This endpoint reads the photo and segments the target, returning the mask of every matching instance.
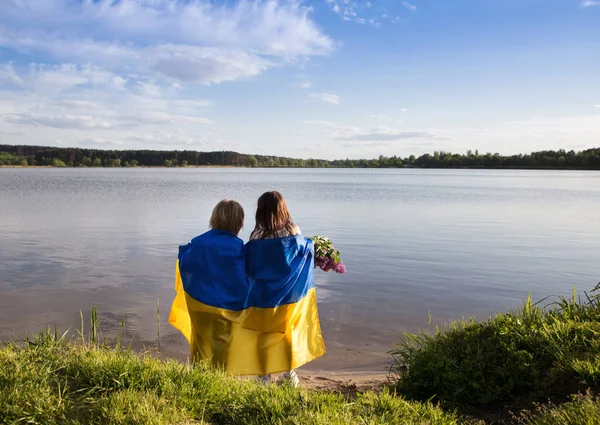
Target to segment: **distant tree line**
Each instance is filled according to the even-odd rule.
[[[135,167],[139,166],[154,167],[215,166],[250,167],[337,168],[398,168],[407,167],[430,168],[469,168],[566,169],[600,169],[600,148],[590,149],[577,152],[570,150],[546,151],[506,156],[495,153],[481,154],[477,151],[469,151],[465,154],[456,154],[440,151],[416,157],[412,155],[405,158],[380,156],[376,159],[351,159],[330,161],[317,159],[303,159],[272,156],[242,154],[229,151],[208,152],[188,151],[122,150],[100,150],[76,148],[59,148],[53,147],[0,145],[0,165],[19,166],[90,167]]]
[[[189,151],[124,150],[104,150],[73,148],[63,148],[36,146],[26,146],[0,145],[0,165],[29,165],[67,167],[129,167],[144,166],[148,167],[209,166],[260,167],[325,167],[329,165],[329,161],[312,159],[308,160],[259,155],[249,155],[228,151],[207,152]]]

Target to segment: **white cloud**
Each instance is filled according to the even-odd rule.
[[[179,108],[194,109],[205,108],[211,105],[211,102],[207,100],[196,99],[192,100],[182,99],[176,99],[174,100],[164,101],[166,107],[168,103],[168,107],[172,110]]]
[[[322,120],[318,121],[305,121],[305,123],[323,128],[328,138],[337,140],[357,142],[382,142],[395,141],[409,139],[432,139],[437,138],[435,134],[429,131],[403,131],[397,130],[387,127],[378,127],[365,131],[358,127],[354,126],[342,126],[332,122]]]
[[[403,1],[402,5],[406,8],[413,12],[415,12],[417,10],[417,6],[412,4],[407,1]]]
[[[316,121],[312,120],[308,120],[303,122],[307,123],[305,124],[315,125],[319,126],[332,127],[336,126],[336,124],[332,122],[324,120],[320,120]]]
[[[591,7],[600,6],[600,1],[596,0],[585,0],[581,2],[581,8],[587,8]]]
[[[326,0],[326,2],[329,6],[330,10],[337,14],[345,21],[355,22],[359,24],[365,24],[368,22],[378,27],[380,23],[374,18],[367,18],[359,16],[358,9],[370,9],[373,5],[369,2],[365,2],[362,6],[351,0]]]
[[[351,126],[343,126],[336,123],[324,120],[320,120],[316,121],[305,121],[306,124],[312,125],[321,128],[324,133],[328,138],[333,139],[337,139],[351,136],[360,132],[360,128]]]
[[[0,65],[0,142],[19,143],[55,143],[59,140],[65,145],[111,146],[117,144],[129,148],[143,148],[145,144],[172,149],[178,146],[202,145],[206,148],[224,148],[232,145],[222,140],[216,123],[206,115],[211,102],[196,98],[204,89],[200,86],[253,78],[263,74],[270,69],[303,65],[312,57],[328,55],[335,50],[336,44],[314,21],[312,9],[302,0],[241,0],[230,2],[215,2],[211,0],[0,0],[0,50],[7,51],[10,58],[16,57],[14,64]],[[323,97],[323,101],[340,102],[336,97]],[[91,133],[82,138],[82,129]],[[21,64],[35,62],[28,68]]]
[[[134,136],[133,139],[145,144],[160,145],[172,145],[172,144],[188,146],[193,145],[202,145],[206,143],[201,139],[194,138],[193,136],[185,134],[182,132],[177,130],[175,131],[159,131],[152,133],[148,133]]]
[[[31,80],[34,84],[33,88],[55,90],[61,90],[83,85],[90,85],[107,88],[116,89],[122,89],[128,81],[113,73],[91,65],[78,66],[74,64],[67,63],[56,65],[32,64],[30,67]]]
[[[393,141],[407,139],[435,138],[435,135],[431,133],[423,131],[400,131],[385,127],[380,127],[372,129],[365,132],[356,132],[353,134],[345,135],[341,135],[333,138],[340,140],[355,141]]]
[[[93,138],[80,141],[79,145],[84,146],[95,148],[108,147],[119,147],[123,145],[123,141],[119,140],[113,140],[98,138]]]
[[[76,61],[83,63],[93,63],[116,72],[129,72],[134,71],[139,74],[151,76],[158,72],[164,78],[187,82],[197,82],[203,84],[218,83],[256,76],[275,64],[272,61],[255,53],[236,49],[183,45],[165,44],[143,47],[135,47],[111,42],[82,40],[70,40],[49,35],[33,38],[20,32],[12,32],[8,38],[0,32],[0,45],[21,50],[31,50],[49,53],[59,60]],[[121,78],[120,83],[126,82]]]
[[[61,115],[52,115],[36,114],[29,112],[24,113],[7,115],[4,118],[6,122],[15,124],[28,125],[37,125],[61,129],[68,129],[87,130],[100,128],[107,129],[111,127],[111,124],[101,118],[97,117],[82,115],[73,115],[69,114]]]
[[[309,96],[310,98],[317,99],[324,102],[336,105],[340,105],[340,99],[338,95],[327,93],[311,93]]]
[[[307,89],[312,87],[312,82],[310,81],[305,81],[300,84],[301,89],[302,88]]]
[[[362,149],[366,147],[374,147],[379,148],[387,146],[391,146],[389,142],[348,142],[340,145],[341,147],[348,148],[360,148]]]
[[[106,0],[75,2],[68,0],[8,0],[0,17],[0,46],[30,54],[43,53],[63,62],[90,63],[118,73],[133,71],[150,76],[157,72],[166,78],[207,84],[253,77],[278,64],[293,64],[296,58],[328,54],[335,49],[335,43],[321,31],[310,17],[311,9],[294,0],[280,2],[252,0],[220,4],[207,0],[184,2],[177,0]]]
[[[600,108],[600,104],[595,104],[597,105],[593,105],[595,106],[593,107]]]
[[[403,114],[404,113],[408,112],[408,109],[407,108],[403,108],[400,110]]]
[[[345,126],[335,122],[323,120],[304,121],[314,127],[311,145],[314,146],[321,141],[329,140],[324,147],[319,149],[320,156],[330,158],[339,158],[339,147],[349,148],[343,155],[353,158],[376,157],[380,154],[387,155],[400,155],[419,154],[441,150],[461,153],[469,149],[484,152],[499,152],[503,154],[511,154],[552,149],[581,150],[597,146],[600,139],[600,114],[595,114],[593,110],[590,114],[579,116],[550,116],[534,117],[517,121],[498,121],[494,123],[487,123],[479,127],[470,126],[430,128],[414,128],[404,131],[397,127],[368,127],[368,118],[354,126]]]
[[[462,151],[479,149],[480,152],[499,152],[505,154],[511,154],[543,150],[572,149],[577,150],[597,146],[600,139],[600,115],[596,114],[579,116],[542,116],[516,121],[499,122],[493,125],[481,128],[441,129],[435,131],[436,135],[460,141],[459,147]],[[442,149],[448,149],[445,145]]]
[[[106,39],[106,34],[110,34],[110,39],[126,39],[134,43],[142,39],[145,44],[176,44],[236,48],[244,50],[250,50],[269,55],[305,55],[330,53],[334,46],[332,40],[323,34],[309,16],[311,9],[294,0],[280,2],[252,0],[218,4],[208,0],[198,0],[187,2],[176,0],[105,0],[74,2],[70,0],[9,0],[9,4],[3,7],[3,16],[0,20],[6,23],[16,22],[52,33],[56,32],[100,39]]]
[[[0,141],[27,144],[31,143],[46,144],[59,140],[65,145],[74,146],[78,145],[104,147],[115,146],[143,148],[146,143],[169,149],[182,145],[210,141],[217,143],[219,136],[213,131],[214,122],[202,115],[211,102],[200,99],[181,99],[176,97],[181,92],[170,84],[160,84],[130,75],[126,85],[115,84],[115,74],[97,67],[77,66],[70,64],[46,65],[36,64],[28,68],[12,69],[12,73],[21,83],[21,88],[0,89]],[[144,139],[138,138],[139,134],[160,134],[164,136]],[[82,131],[91,133],[82,140]]]
[[[356,5],[352,2],[348,0],[326,0],[326,2],[334,13],[339,14],[342,16],[357,16],[356,10]]]
[[[79,108],[86,109],[95,109],[100,107],[100,105],[96,103],[89,101],[80,100],[72,99],[63,99],[65,100],[60,100],[56,102],[56,106],[62,107],[62,109],[71,109],[71,108],[75,109]]]
[[[166,77],[174,78],[181,81],[196,82],[204,84],[217,83],[256,76],[268,68],[268,62],[256,55],[250,54],[237,50],[228,50],[216,48],[207,48],[187,46],[161,45],[152,50],[154,59],[151,68]]]
[[[32,80],[37,86],[49,89],[56,89],[61,90],[70,88],[76,86],[90,83],[90,79],[85,72],[78,69],[76,65],[72,64],[64,64],[53,66],[49,66],[32,64],[31,71],[34,77]]]
[[[137,90],[141,93],[148,96],[156,96],[158,97],[162,95],[162,90],[160,86],[159,85],[148,82],[142,81],[137,81],[136,86]]]
[[[18,77],[13,68],[12,64],[10,63],[0,67],[0,87],[6,85],[12,85],[21,86],[23,83],[22,79]]]

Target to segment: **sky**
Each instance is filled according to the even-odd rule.
[[[468,150],[508,154],[560,148],[578,150],[600,146],[600,0],[361,0],[281,1],[251,0],[0,0],[0,144],[24,144],[107,149],[230,150],[246,153],[324,159],[419,155],[439,150],[463,153]]]

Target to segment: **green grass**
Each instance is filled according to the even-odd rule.
[[[381,394],[365,393],[350,401],[341,395],[276,386],[264,387],[248,380],[232,379],[202,365],[192,367],[175,361],[163,360],[125,350],[105,347],[92,341],[66,341],[54,332],[44,332],[24,344],[7,344],[0,348],[0,423],[15,424],[278,424],[460,424],[455,414],[445,412],[430,403],[408,402],[387,392]]]
[[[434,334],[407,334],[394,352],[395,365],[392,371],[397,380],[394,387],[379,394],[368,392],[351,398],[337,393],[274,386],[263,387],[251,380],[233,379],[202,364],[192,366],[146,354],[135,353],[121,345],[121,335],[125,328],[124,319],[116,339],[111,346],[102,343],[98,314],[93,307],[87,330],[83,319],[77,338],[69,340],[56,332],[45,331],[23,342],[0,345],[0,424],[7,424],[379,424],[490,424],[551,425],[600,424],[600,399],[595,395],[600,388],[600,299],[597,295],[580,300],[574,293],[571,299],[562,298],[545,307],[527,300],[520,309],[496,315],[484,322],[462,321],[437,330]],[[157,304],[158,341],[160,341],[160,310]],[[487,418],[487,422],[462,417]]]
[[[526,425],[595,425],[600,424],[600,399],[589,394],[574,397],[573,401],[556,406],[552,405],[539,408],[535,411],[522,416],[521,424]]]
[[[527,300],[520,309],[506,313],[498,314],[483,323],[472,320],[457,322],[445,328],[438,328],[434,334],[407,334],[393,353],[395,364],[392,371],[396,378],[398,392],[416,400],[436,400],[447,406],[455,407],[474,406],[490,406],[500,403],[530,402],[548,399],[560,399],[582,390],[590,389],[597,390],[600,383],[600,308],[598,295],[579,300],[574,293],[572,299],[560,298],[557,302],[545,307]]]

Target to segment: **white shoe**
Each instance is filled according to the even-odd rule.
[[[285,382],[292,386],[293,388],[297,388],[299,386],[300,382],[299,378],[295,370],[292,370],[292,371],[284,373],[284,378]]]

